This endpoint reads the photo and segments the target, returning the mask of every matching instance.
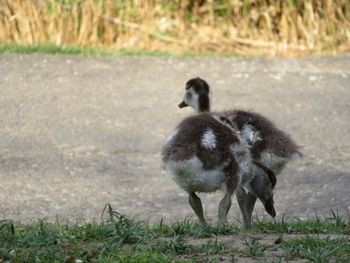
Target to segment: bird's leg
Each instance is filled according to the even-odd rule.
[[[249,192],[246,195],[245,200],[247,215],[246,222],[245,220],[244,225],[246,228],[250,228],[251,227],[252,219],[252,215],[253,211],[257,198],[255,195]]]
[[[243,219],[243,223],[246,228],[250,228],[251,226],[251,217],[255,202],[257,198],[253,195],[245,190],[241,185],[237,190],[236,193],[237,200],[242,214]]]
[[[191,208],[192,208],[199,219],[203,226],[206,226],[206,222],[204,218],[203,211],[202,203],[200,198],[193,192],[191,193],[189,193],[189,201]]]
[[[225,224],[227,221],[227,215],[229,210],[231,206],[231,199],[232,193],[226,192],[224,198],[220,201],[219,205],[218,214],[218,218],[219,224]]]
[[[237,187],[239,181],[239,177],[231,165],[231,166],[227,167],[226,174],[227,179],[226,186],[226,191],[224,198],[220,201],[218,209],[218,220],[219,224],[225,224],[227,221],[227,215],[229,210],[231,206],[231,197]]]

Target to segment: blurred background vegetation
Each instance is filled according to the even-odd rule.
[[[147,0],[0,0],[0,43],[6,43],[26,45],[39,45],[78,46],[118,51],[123,50],[131,50],[145,52],[165,52],[173,54],[217,54],[299,56],[314,54],[342,54],[350,52],[350,0],[344,0],[177,0],[171,1]]]

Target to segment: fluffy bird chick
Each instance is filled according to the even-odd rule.
[[[218,115],[226,118],[237,128],[241,135],[251,147],[250,150],[251,156],[254,161],[254,166],[252,170],[252,174],[253,179],[247,187],[239,186],[236,195],[242,214],[245,227],[251,227],[251,218],[257,197],[262,202],[267,212],[274,218],[276,214],[274,204],[273,193],[276,182],[276,177],[283,169],[288,162],[294,159],[301,157],[300,147],[296,145],[289,135],[278,128],[269,120],[263,116],[255,112],[233,109],[233,110],[217,113]],[[210,112],[210,102],[211,98],[209,84],[201,78],[193,78],[186,83],[184,99],[179,105],[180,108],[189,106],[195,109],[197,113]]]
[[[209,193],[222,189],[225,194],[218,207],[218,217],[219,223],[225,223],[227,220],[227,214],[231,205],[231,196],[239,185],[248,185],[252,179],[250,170],[252,165],[249,147],[244,139],[243,141],[234,128],[226,118],[207,113],[204,113],[184,119],[168,137],[162,151],[162,162],[167,174],[184,190],[189,194],[189,203],[202,224],[206,226],[206,221],[203,214],[203,209],[201,199],[197,196],[197,192]]]

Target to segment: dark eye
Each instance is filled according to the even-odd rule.
[[[190,89],[190,86],[188,85],[187,84],[185,89],[188,90]]]
[[[186,92],[186,97],[187,99],[191,99],[192,95],[189,91],[187,94]]]

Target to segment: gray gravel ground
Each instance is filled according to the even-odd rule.
[[[194,216],[187,202],[187,195],[165,176],[160,163],[160,149],[165,138],[180,120],[193,113],[191,109],[180,110],[176,107],[183,95],[185,82],[191,77],[200,76],[211,84],[213,92],[213,110],[220,110],[234,108],[252,109],[268,117],[289,134],[304,148],[305,157],[301,160],[290,164],[279,177],[275,197],[278,216],[287,215],[303,218],[314,217],[315,211],[322,216],[329,216],[332,208],[347,217],[350,205],[350,57],[330,57],[301,59],[231,58],[120,57],[93,57],[34,55],[0,55],[0,219],[11,219],[29,222],[37,218],[86,221],[99,220],[104,204],[109,203],[119,212],[142,219],[157,221],[162,217],[169,220]],[[215,223],[217,205],[223,193],[202,194],[206,215]],[[230,222],[241,218],[235,198],[230,213]],[[267,217],[260,203],[255,211],[258,215]]]

